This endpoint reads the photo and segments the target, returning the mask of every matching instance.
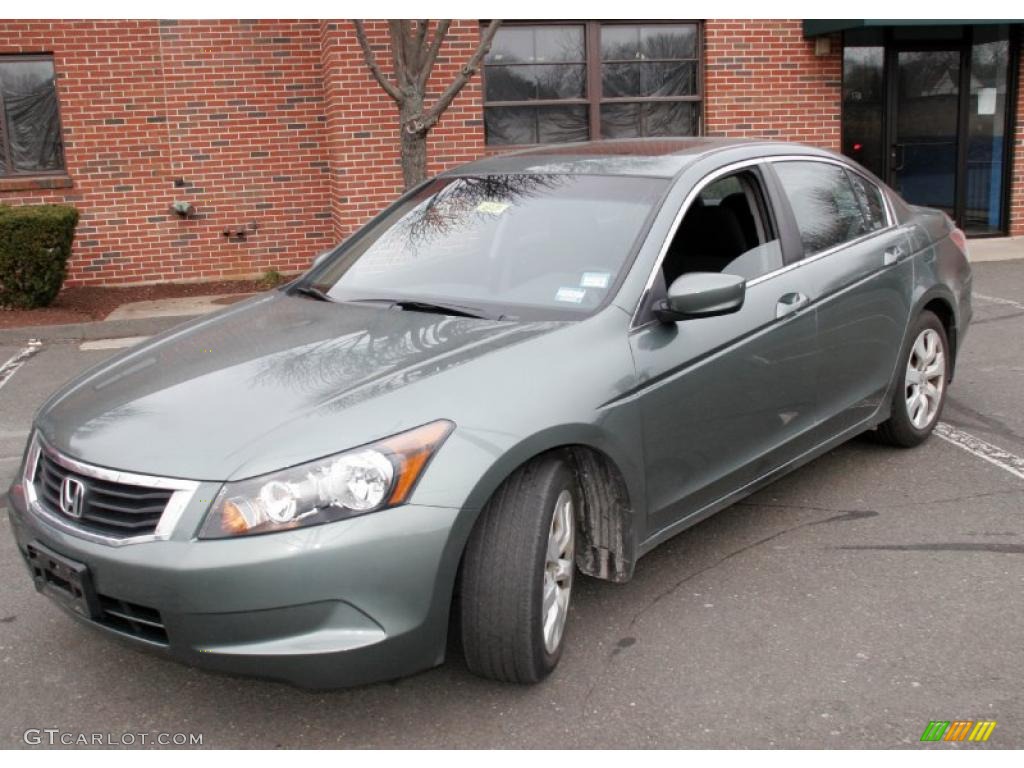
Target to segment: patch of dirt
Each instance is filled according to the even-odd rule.
[[[223,294],[240,294],[238,298],[226,297],[216,303],[229,304],[255,292],[268,290],[268,285],[260,281],[244,280],[178,284],[169,283],[126,287],[109,287],[81,286],[64,288],[49,307],[29,310],[0,309],[0,328],[12,328],[25,326],[63,324],[95,321],[103,319],[119,306],[132,302],[171,298]]]

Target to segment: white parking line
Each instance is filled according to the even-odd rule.
[[[939,422],[936,426],[934,432],[940,438],[992,464],[1017,477],[1024,480],[1024,458],[1009,452],[943,422]]]
[[[149,338],[148,336],[139,336],[135,337],[130,337],[103,339],[81,342],[79,349],[83,351],[112,350],[133,346]]]
[[[973,298],[989,303],[1010,306],[1020,310],[1024,310],[1024,303],[1019,302],[1012,300],[999,297],[995,297],[977,293],[973,293]]]
[[[42,348],[42,342],[32,338],[25,347],[5,362],[0,368],[0,388],[2,388],[22,365]]]

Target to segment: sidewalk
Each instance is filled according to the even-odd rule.
[[[968,241],[968,249],[970,261],[975,262],[1005,261],[1016,259],[1024,259],[1024,237],[987,238],[973,239]]]
[[[27,339],[50,340],[94,340],[153,335],[173,327],[191,318],[210,313],[255,295],[251,293],[222,294],[161,299],[128,303],[116,308],[104,320],[67,324],[28,326],[0,329],[0,343],[23,341]]]

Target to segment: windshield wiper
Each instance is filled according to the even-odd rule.
[[[476,308],[464,305],[443,303],[409,299],[371,298],[350,299],[354,303],[383,303],[388,304],[392,307],[397,307],[403,310],[424,312],[480,319],[489,319],[488,315]]]
[[[293,288],[291,292],[294,293],[310,297],[321,301],[334,302],[334,300],[326,293],[317,287],[309,285],[300,285]]]

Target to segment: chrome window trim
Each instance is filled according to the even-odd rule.
[[[159,477],[103,468],[84,463],[63,455],[47,444],[39,434],[35,433],[26,459],[23,477],[23,487],[30,511],[48,524],[66,534],[92,542],[117,547],[127,545],[166,540],[170,538],[185,509],[200,485],[195,481]],[[36,493],[34,482],[40,457],[43,453],[57,464],[84,476],[129,485],[173,491],[153,533],[119,538],[83,529],[62,516],[46,507]]]
[[[684,200],[661,247],[654,266],[649,275],[631,318],[630,327],[631,332],[648,325],[653,321],[639,323],[639,314],[647,299],[683,217],[696,197],[706,186],[722,176],[747,167],[771,163],[797,161],[826,163],[838,166],[863,178],[867,182],[878,188],[885,204],[886,226],[801,259],[748,281],[747,286],[754,286],[830,255],[871,238],[891,231],[896,228],[895,214],[889,195],[869,178],[849,164],[837,158],[814,155],[771,155],[736,162],[710,172],[701,178]]]

